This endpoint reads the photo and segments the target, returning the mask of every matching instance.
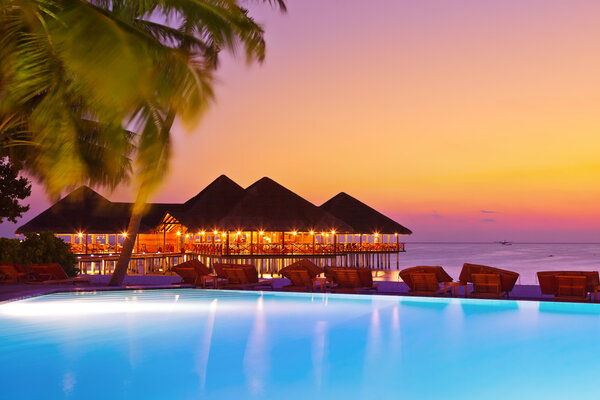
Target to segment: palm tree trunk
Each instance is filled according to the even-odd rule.
[[[148,190],[144,190],[142,185],[138,191],[130,219],[126,237],[116,266],[108,286],[121,286],[125,278],[137,236],[149,194]],[[170,131],[176,115],[174,110],[170,109],[166,116],[161,128],[161,138],[165,141],[169,140]]]
[[[127,271],[133,250],[139,231],[141,220],[143,215],[143,211],[137,211],[142,208],[133,206],[132,212],[122,250],[119,257],[117,264],[110,280],[109,286],[121,286],[127,273]],[[147,191],[139,191],[136,200],[136,204],[145,204],[147,201]]]

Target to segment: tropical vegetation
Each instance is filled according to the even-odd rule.
[[[61,239],[56,237],[51,232],[44,232],[40,233],[29,233],[25,234],[25,240],[16,239],[0,238],[0,263],[36,264],[55,263],[60,265],[69,276],[76,276],[78,272],[76,256],[70,250],[70,245],[66,243]]]
[[[214,72],[219,64],[219,55],[223,50],[233,52],[242,49],[248,62],[264,60],[265,54],[264,32],[238,0],[65,0],[0,0],[0,139],[2,153],[42,182],[51,196],[57,196],[64,190],[80,184],[113,188],[134,176],[138,192],[123,250],[111,283],[119,286],[123,281],[146,203],[167,170],[171,152],[171,129],[177,117],[186,126],[194,126],[213,98]],[[285,10],[283,0],[263,0]]]

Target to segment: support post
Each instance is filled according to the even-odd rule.
[[[230,233],[228,230],[226,233],[226,255],[230,256],[230,245],[229,247],[230,241]]]

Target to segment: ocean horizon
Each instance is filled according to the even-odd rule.
[[[392,258],[391,263],[392,270],[397,268],[401,269],[419,265],[429,265],[442,266],[456,281],[464,263],[482,264],[517,272],[521,275],[517,284],[530,285],[538,284],[536,272],[540,271],[573,270],[600,270],[600,243],[534,243],[514,242],[510,245],[503,245],[497,242],[406,242],[406,252]]]

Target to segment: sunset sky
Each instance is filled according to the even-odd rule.
[[[184,202],[223,172],[244,187],[267,175],[318,205],[343,190],[415,231],[407,241],[463,241],[600,242],[600,0],[504,0],[500,1],[462,0],[289,0],[287,14],[251,2],[254,15],[267,31],[267,60],[261,65],[246,65],[243,58],[225,57],[219,75],[216,103],[200,125],[188,133],[179,125],[176,130],[172,169],[154,201]],[[22,224],[49,205],[42,188],[35,185],[30,202],[33,208],[18,225]],[[132,188],[122,187],[111,194],[98,190],[113,200],[132,200]],[[0,228],[0,235],[11,235],[16,226],[5,222]]]

